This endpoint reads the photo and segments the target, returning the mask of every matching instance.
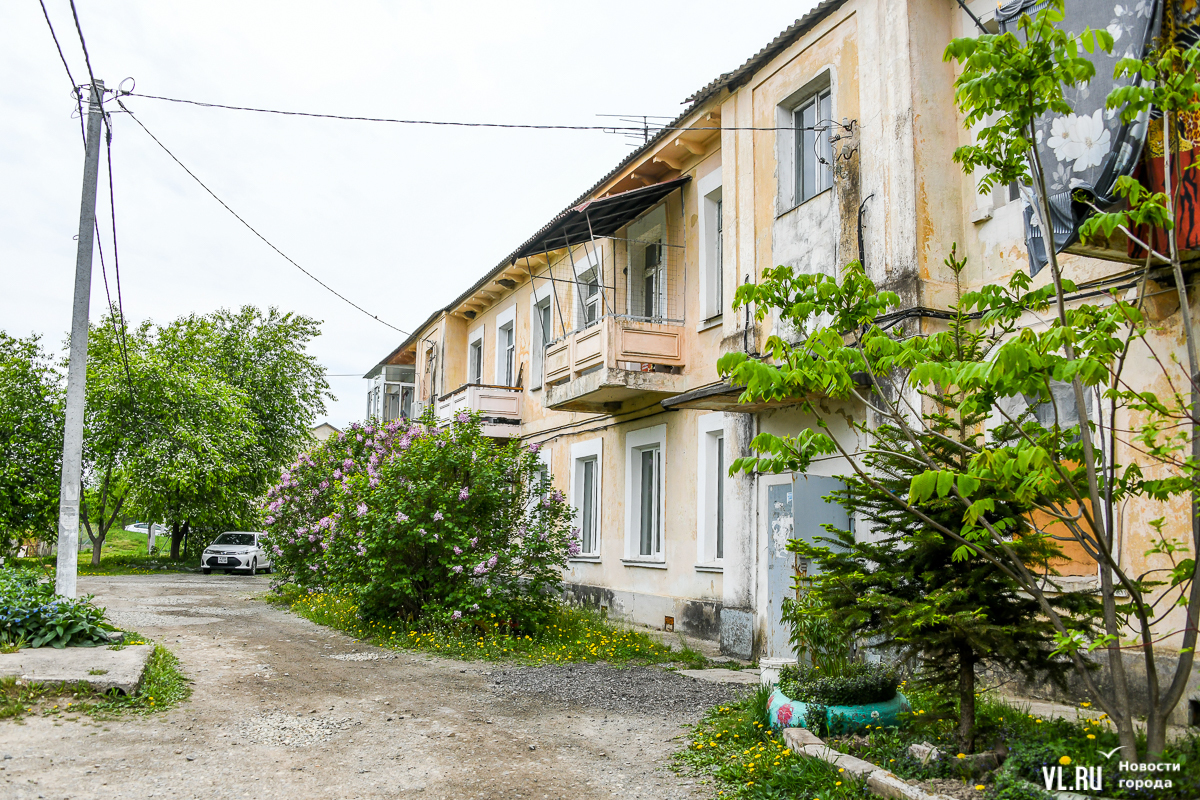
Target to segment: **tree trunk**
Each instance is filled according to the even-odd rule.
[[[961,753],[971,753],[974,746],[976,708],[975,681],[975,653],[967,647],[959,651],[959,681],[960,717],[958,729],[958,741]]]
[[[96,568],[100,566],[102,548],[106,537],[106,532],[101,532],[98,536],[92,537],[89,532],[92,543],[92,549],[91,566]]]
[[[181,526],[177,520],[172,523],[170,555],[171,560],[178,561],[180,558],[181,543],[187,531],[187,524],[186,522]]]

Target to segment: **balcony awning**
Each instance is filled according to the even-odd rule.
[[[610,236],[648,210],[677,188],[691,180],[690,175],[586,202],[564,212],[530,240],[512,256],[513,260],[543,253],[590,241],[594,237]]]

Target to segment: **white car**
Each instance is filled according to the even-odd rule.
[[[201,570],[203,574],[210,574],[215,569],[222,570],[228,573],[234,570],[242,570],[251,576],[261,570],[271,573],[271,561],[268,553],[263,548],[261,542],[266,533],[231,531],[220,534],[203,552],[201,559]]]

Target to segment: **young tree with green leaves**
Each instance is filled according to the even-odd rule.
[[[35,335],[21,340],[0,331],[0,546],[9,547],[17,540],[33,535],[44,542],[56,540],[62,445],[64,427],[62,378]]]
[[[1029,679],[1046,678],[1062,687],[1071,665],[1056,656],[1055,628],[1041,616],[1037,601],[1021,591],[1021,586],[985,559],[970,553],[965,559],[955,557],[960,543],[917,521],[892,498],[907,495],[913,478],[927,470],[926,456],[941,468],[966,471],[969,449],[979,449],[985,438],[983,416],[961,411],[964,395],[954,386],[938,386],[936,391],[921,390],[929,409],[926,428],[913,432],[918,441],[910,443],[907,432],[889,423],[869,430],[871,445],[862,456],[862,464],[874,480],[848,475],[845,488],[832,497],[870,533],[858,538],[850,530],[832,530],[815,545],[798,538],[789,541],[789,550],[822,566],[810,589],[836,628],[872,639],[872,646],[890,650],[921,667],[914,680],[943,701],[932,713],[958,717],[959,750],[972,753],[975,735],[976,668],[999,667]],[[986,516],[1011,538],[1014,553],[1024,564],[1042,564],[1053,575],[1051,564],[1062,557],[1061,548],[1049,537],[1029,536],[1023,520],[1033,511],[1029,503],[1001,496]],[[953,363],[985,363],[996,342],[992,331],[975,329],[966,313],[956,306],[948,330],[931,337],[926,352],[928,359]],[[1090,596],[1073,593],[1049,597],[1072,631],[1092,635],[1099,605]],[[933,495],[914,506],[942,526],[962,532],[963,510],[955,499]],[[946,263],[957,279],[967,263],[951,254]]]

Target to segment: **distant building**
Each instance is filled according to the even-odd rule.
[[[341,433],[340,429],[326,422],[310,429],[310,436],[318,442],[322,442],[333,436]]]

